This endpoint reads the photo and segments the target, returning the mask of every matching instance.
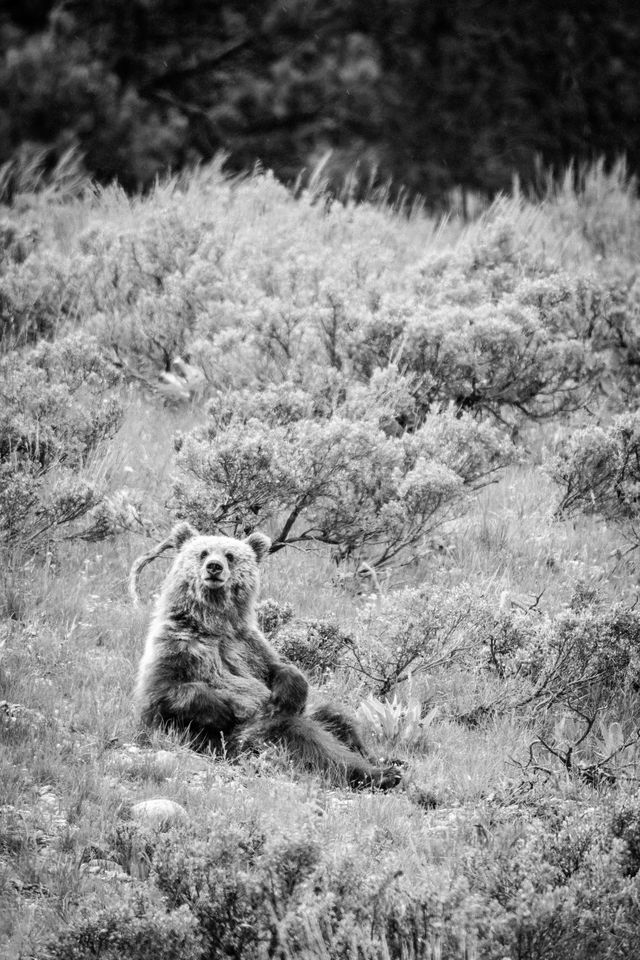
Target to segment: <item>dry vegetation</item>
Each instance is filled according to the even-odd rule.
[[[637,609],[638,396],[640,205],[623,169],[570,176],[536,204],[517,197],[498,200],[476,223],[434,222],[423,212],[328,201],[319,182],[296,198],[266,175],[230,182],[213,166],[133,200],[115,189],[98,192],[68,175],[17,196],[0,223],[0,523],[2,559],[0,578],[0,943],[7,958],[396,958],[623,958],[635,954],[640,917],[639,765],[640,613]],[[131,608],[125,585],[130,562],[180,516],[233,533],[259,524],[276,538],[277,549],[264,564],[265,630],[334,697],[357,710],[380,754],[405,760],[410,788],[385,795],[340,791],[294,772],[280,750],[235,764],[199,757],[166,735],[140,740],[130,695],[149,610]],[[135,819],[133,804],[153,796],[178,801],[189,816],[158,827]],[[148,597],[163,578],[161,560],[142,579]],[[426,810],[418,787],[434,792],[439,806]]]

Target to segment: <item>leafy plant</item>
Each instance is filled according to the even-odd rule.
[[[266,525],[276,527],[273,550],[291,543],[324,543],[333,546],[336,560],[365,559],[374,567],[401,558],[416,556],[425,537],[444,520],[462,511],[467,494],[482,485],[511,455],[510,445],[493,429],[449,412],[432,416],[416,431],[391,437],[380,424],[381,408],[373,404],[368,417],[354,416],[361,407],[338,406],[333,415],[310,416],[313,397],[299,391],[278,406],[273,393],[251,397],[249,411],[240,397],[238,413],[227,418],[213,401],[208,425],[178,439],[178,463],[180,474],[174,489],[177,512],[204,530],[222,526],[236,532]]]
[[[194,840],[186,847],[171,841],[160,843],[155,854],[153,875],[160,889],[173,905],[187,909],[197,917],[207,951],[242,958],[255,957],[258,950],[273,954],[286,935],[287,920],[305,894],[307,878],[313,874],[320,857],[320,850],[317,844],[295,838],[268,844],[261,832],[248,823],[232,828],[220,822],[217,831],[206,840]]]
[[[29,550],[70,528],[68,533],[92,539],[113,531],[119,509],[114,502],[103,500],[105,492],[87,469],[90,457],[103,442],[113,437],[121,424],[122,408],[115,391],[116,379],[109,365],[100,358],[94,341],[75,335],[51,344],[44,342],[23,353],[10,353],[0,359],[0,528],[4,544],[20,543],[21,547]],[[77,521],[87,518],[96,507],[100,512],[82,529],[76,527]]]
[[[511,699],[511,708],[525,709],[536,716],[538,733],[531,745],[529,763],[535,769],[546,769],[538,748],[544,756],[558,760],[564,769],[593,784],[627,778],[635,768],[640,732],[637,725],[638,695],[640,688],[640,616],[635,609],[619,604],[609,607],[596,597],[575,609],[571,606],[554,617],[536,612],[502,614],[490,634],[489,663],[503,679],[516,678],[522,682],[518,700]]]
[[[259,602],[257,609],[258,621],[261,629],[268,637],[272,637],[276,633],[293,618],[293,607],[287,600],[283,603],[269,597]]]
[[[375,368],[394,363],[412,380],[414,399],[419,415],[451,403],[458,408],[513,424],[518,414],[540,420],[580,406],[586,398],[585,386],[597,376],[602,365],[591,349],[589,324],[580,316],[581,280],[570,280],[529,247],[498,209],[484,221],[483,228],[455,250],[428,257],[412,275],[414,300],[405,291],[383,295],[376,309],[363,318],[352,335],[351,358],[356,372],[367,378]]]
[[[384,697],[400,685],[409,682],[415,676],[459,664],[477,665],[480,640],[493,618],[490,607],[482,596],[471,590],[462,589],[449,591],[424,585],[417,588],[404,588],[367,604],[359,611],[355,633],[355,643],[351,649],[348,664],[367,682],[376,698]]]
[[[619,415],[606,427],[590,426],[574,432],[554,459],[548,464],[551,475],[564,491],[558,509],[559,513],[569,515],[577,511],[594,512],[608,519],[626,522],[627,529],[633,532],[633,523],[638,514],[640,501],[640,413],[636,411]]]
[[[66,929],[50,941],[44,956],[49,960],[87,960],[94,957],[103,960],[120,960],[125,957],[131,960],[172,960],[177,956],[190,960],[199,960],[202,956],[202,943],[196,919],[188,906],[183,905],[173,909],[167,909],[158,897],[154,898],[146,889],[136,888],[107,907],[87,903]]]
[[[392,744],[402,743],[412,744],[419,740],[439,713],[440,707],[436,705],[430,708],[423,717],[422,703],[414,700],[404,703],[398,699],[397,693],[394,693],[393,698],[381,701],[371,696],[361,702],[356,712],[359,720],[375,734]]]
[[[334,671],[344,662],[346,654],[353,644],[353,638],[332,621],[304,619],[285,623],[273,636],[274,645],[288,659],[300,666],[309,676],[320,679],[329,671]]]

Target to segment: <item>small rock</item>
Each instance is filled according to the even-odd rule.
[[[154,798],[147,800],[141,801],[133,805],[131,809],[131,818],[154,827],[165,828],[179,822],[186,822],[189,818],[186,810],[178,803],[167,798]]]
[[[40,797],[40,804],[44,807],[52,808],[57,811],[59,807],[59,801],[56,795],[48,790],[45,792],[43,788]]]
[[[177,757],[170,751],[161,749],[157,751],[152,755],[154,764],[158,772],[170,776],[175,770],[178,764]]]

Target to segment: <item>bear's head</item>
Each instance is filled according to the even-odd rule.
[[[264,534],[256,532],[241,540],[221,535],[201,535],[187,523],[180,523],[172,531],[173,544],[178,552],[168,576],[163,592],[173,607],[184,604],[195,615],[197,608],[217,610],[234,609],[240,615],[252,613],[259,586],[259,575],[258,564],[269,551],[272,541]]]

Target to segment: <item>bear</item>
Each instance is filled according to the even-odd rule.
[[[396,765],[382,766],[368,755],[356,723],[343,709],[327,704],[311,708],[308,702],[309,685],[301,670],[281,657],[258,629],[255,606],[259,587],[259,563],[270,551],[271,541],[264,533],[254,532],[244,539],[198,533],[188,522],[180,522],[155,550],[135,560],[129,581],[132,595],[137,600],[137,580],[142,567],[171,547],[178,551],[158,597],[137,676],[135,699],[142,724],[180,731],[194,749],[236,756],[276,743],[285,745],[294,762],[306,770],[321,771],[337,782],[345,782],[354,787],[393,788],[403,779]]]

